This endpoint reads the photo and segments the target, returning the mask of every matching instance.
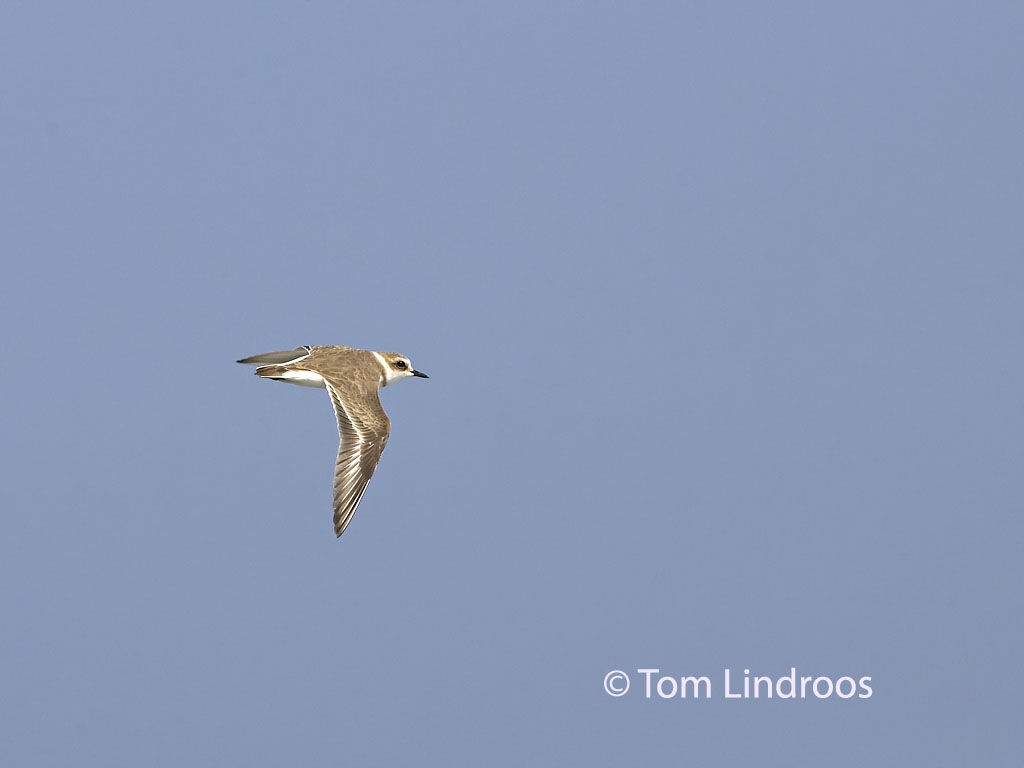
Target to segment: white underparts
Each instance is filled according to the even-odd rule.
[[[278,379],[287,381],[296,385],[322,388],[326,388],[326,383],[321,375],[312,371],[298,370],[286,370],[281,375],[273,377]]]

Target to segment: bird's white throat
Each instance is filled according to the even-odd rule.
[[[412,373],[401,371],[403,372],[396,371],[389,365],[380,353],[373,351],[372,353],[381,365],[382,370],[382,374],[380,382],[380,386],[386,386],[398,380],[405,378]]]

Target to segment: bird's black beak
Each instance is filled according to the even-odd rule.
[[[413,376],[418,377],[425,378],[429,378],[429,376],[425,373],[419,371],[413,370],[412,373]]]

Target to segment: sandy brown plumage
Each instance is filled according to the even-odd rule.
[[[253,356],[237,362],[259,366],[255,372],[258,376],[308,386],[325,387],[329,393],[336,417],[340,440],[334,475],[334,526],[336,535],[340,537],[348,525],[378,464],[390,434],[390,421],[380,402],[379,388],[407,376],[428,377],[414,369],[408,359],[396,353],[383,353],[340,346],[314,346]]]

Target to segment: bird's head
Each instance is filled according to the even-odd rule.
[[[399,380],[410,377],[430,378],[425,373],[415,370],[409,358],[401,354],[388,352],[377,353],[384,364],[384,374],[382,379],[381,386],[385,386]]]

